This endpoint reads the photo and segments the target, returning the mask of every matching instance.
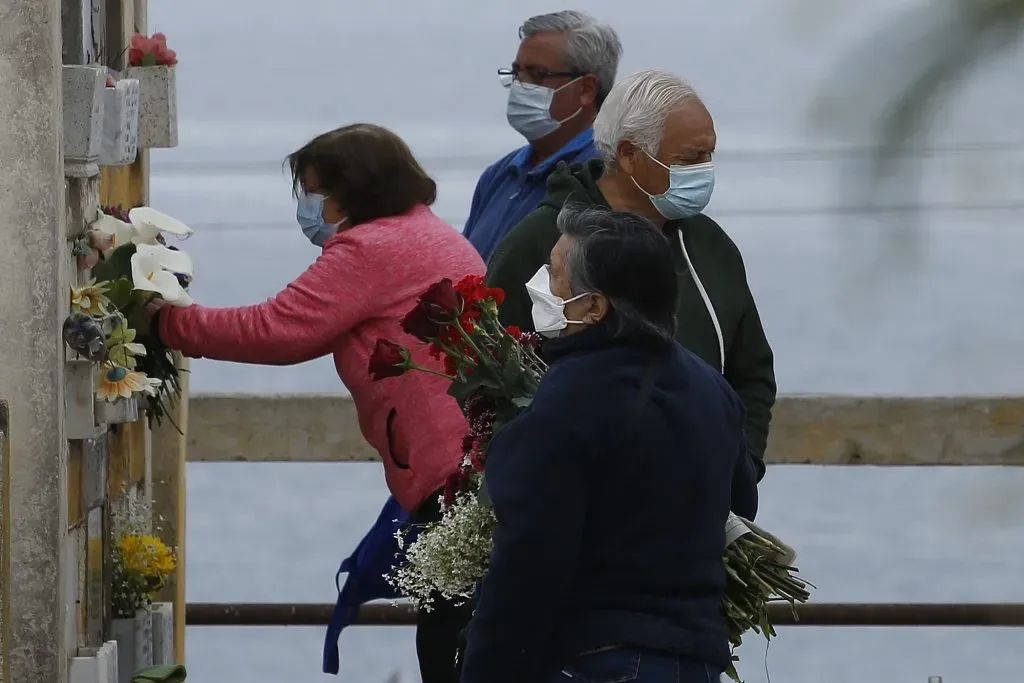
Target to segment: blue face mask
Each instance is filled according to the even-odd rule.
[[[562,121],[555,120],[549,112],[554,96],[557,92],[579,79],[575,79],[555,90],[544,86],[513,81],[510,86],[507,107],[507,119],[511,127],[522,135],[528,141],[532,142],[546,136],[558,129],[561,125],[581,112],[581,108]]]
[[[652,204],[659,213],[668,220],[677,220],[692,217],[702,212],[709,203],[714,187],[715,179],[713,162],[683,166],[674,165],[667,166],[649,154],[650,158],[669,172],[669,187],[664,193],[657,195],[650,194],[633,179],[634,184],[649,197]]]
[[[303,233],[312,244],[321,247],[335,234],[344,220],[332,225],[326,223],[323,218],[324,198],[321,194],[302,194],[298,199],[296,218]]]

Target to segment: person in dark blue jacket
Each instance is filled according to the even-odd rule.
[[[530,407],[497,434],[488,453],[486,483],[497,520],[491,564],[481,584],[467,637],[461,683],[553,683],[557,681],[635,681],[639,683],[716,683],[731,658],[721,607],[726,580],[723,558],[728,511],[753,519],[757,509],[756,469],[745,445],[743,404],[719,372],[675,342],[678,282],[667,238],[647,219],[634,214],[568,206],[558,217],[561,236],[546,266],[528,283],[536,331],[553,338],[542,348],[550,367]]]

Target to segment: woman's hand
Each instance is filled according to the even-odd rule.
[[[154,297],[138,310],[135,315],[136,319],[133,326],[140,334],[160,338],[155,324],[155,319],[159,311],[167,303],[159,297]]]

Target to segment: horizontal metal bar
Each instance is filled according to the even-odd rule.
[[[787,604],[770,605],[770,615],[774,624],[781,626],[940,627],[1024,627],[1024,604],[1020,603],[873,603],[807,603],[797,607],[797,619]],[[242,604],[220,603],[188,603],[185,622],[189,626],[325,626],[335,606],[328,604],[251,603]],[[413,626],[416,620],[415,609],[407,603],[370,603],[361,608],[357,625]]]

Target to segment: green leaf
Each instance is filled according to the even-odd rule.
[[[464,402],[480,389],[482,384],[482,380],[479,375],[473,375],[468,376],[464,379],[457,379],[452,382],[447,392],[451,396],[461,403]]]
[[[130,280],[123,278],[111,280],[108,288],[107,295],[114,307],[123,312],[127,309],[132,302],[132,294],[133,286]]]
[[[123,278],[131,279],[131,265],[130,260],[136,249],[135,244],[125,244],[116,249],[105,259],[96,264],[92,270],[93,277],[99,282],[111,281]]]

